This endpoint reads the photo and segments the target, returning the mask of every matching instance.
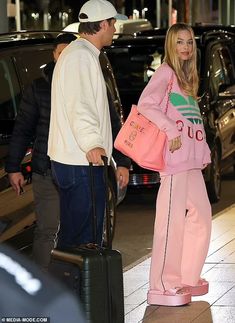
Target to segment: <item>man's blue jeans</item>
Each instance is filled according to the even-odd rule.
[[[91,187],[91,182],[89,170],[89,166],[80,166],[68,165],[52,161],[52,170],[53,176],[59,188],[60,196],[60,228],[57,247],[60,248],[72,247],[87,243],[94,242],[93,231],[93,217],[92,210]],[[97,222],[97,243],[101,244],[102,240],[105,204],[104,166],[102,166],[93,167],[94,186]]]

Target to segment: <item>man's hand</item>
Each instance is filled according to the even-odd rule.
[[[176,137],[169,141],[169,149],[172,154],[175,150],[178,150],[181,146],[182,145],[181,140],[181,136],[177,136],[179,137]]]
[[[8,175],[10,183],[13,189],[16,191],[17,195],[20,195],[22,192],[23,187],[26,183],[24,177],[21,172],[17,172],[15,173],[9,173]]]
[[[129,180],[129,170],[125,167],[117,167],[117,171],[116,174],[117,180],[119,184],[120,188],[124,188],[128,184]]]
[[[86,154],[86,159],[87,157],[88,162],[90,162],[94,165],[98,165],[102,166],[103,165],[103,161],[101,157],[102,156],[106,156],[105,150],[102,148],[98,148],[100,147],[96,148],[95,148],[91,150]]]

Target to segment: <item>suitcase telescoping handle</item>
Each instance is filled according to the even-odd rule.
[[[111,229],[111,216],[109,200],[109,189],[108,170],[108,159],[106,156],[102,156],[102,159],[104,163],[104,173],[105,191],[105,199],[106,209],[105,207],[106,215],[106,231],[107,247],[108,249],[112,249]]]
[[[110,215],[109,194],[108,173],[108,159],[106,156],[102,156],[102,158],[104,165],[104,174],[105,194],[105,202],[106,208],[105,206],[106,218],[106,232],[107,244],[107,248],[110,249],[112,248],[111,233],[111,219]],[[93,167],[92,163],[89,163],[90,175],[91,196],[92,202],[92,217],[93,237],[94,243],[97,243],[97,219],[96,210],[95,193],[94,184]]]

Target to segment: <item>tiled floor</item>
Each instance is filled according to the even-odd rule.
[[[210,290],[208,294],[203,296],[193,297],[193,301],[188,305],[180,307],[147,306],[146,297],[148,287],[148,281],[150,258],[143,259],[140,263],[125,271],[124,276],[125,314],[125,323],[136,323],[140,322],[149,323],[187,323],[191,322],[200,323],[235,323],[235,203],[234,205],[220,213],[213,218],[213,222],[211,242],[209,252],[203,270],[203,277],[207,279],[210,283]]]

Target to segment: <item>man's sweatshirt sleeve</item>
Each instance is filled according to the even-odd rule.
[[[73,57],[67,61],[64,72],[65,74],[64,82],[65,96],[67,98],[68,116],[73,134],[81,150],[82,150],[86,153],[92,149],[98,147],[104,148],[104,144],[100,132],[100,116],[97,108],[96,95],[98,78],[94,63],[90,60],[83,56],[78,59],[73,59]],[[94,66],[90,65],[94,64]]]
[[[20,172],[21,170],[21,163],[29,146],[29,144],[33,141],[35,134],[36,127],[38,118],[38,111],[36,102],[34,94],[34,86],[32,83],[24,92],[20,105],[17,117],[15,123],[9,147],[7,159],[6,160],[5,169],[7,173]]]

